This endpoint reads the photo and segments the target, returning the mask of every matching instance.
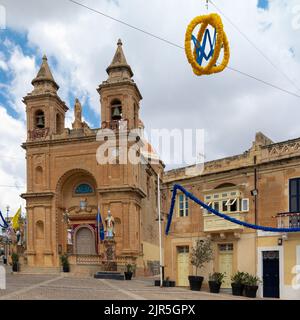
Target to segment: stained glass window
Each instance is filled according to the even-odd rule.
[[[81,184],[77,186],[75,190],[75,194],[87,194],[92,193],[94,192],[92,187],[88,184]]]

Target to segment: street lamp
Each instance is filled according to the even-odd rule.
[[[5,263],[3,264],[7,264],[8,257],[9,251],[8,253],[9,249],[9,245],[10,241],[7,233],[7,229],[6,227],[5,242],[5,258],[3,262]],[[6,219],[7,225],[9,225],[9,215],[10,207],[8,204],[6,207],[6,214],[7,212]]]
[[[162,233],[161,235],[162,229],[161,224],[162,220],[161,216],[160,199],[160,175],[158,172],[157,177],[158,181],[157,182],[157,189],[158,187],[157,194],[157,201],[158,211],[159,229],[159,248],[160,266],[160,285],[162,288],[163,284],[163,274],[162,255]]]

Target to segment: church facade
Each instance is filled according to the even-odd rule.
[[[155,165],[146,161],[134,163],[121,161],[121,141],[132,129],[137,133],[134,140],[124,147],[128,149],[134,144],[138,145],[136,152],[138,157],[143,157],[142,149],[147,151],[144,160],[153,152],[151,146],[138,136],[143,133],[143,124],[139,117],[141,94],[133,78],[133,73],[125,58],[120,39],[114,57],[107,70],[108,79],[102,82],[97,89],[100,97],[101,115],[101,128],[92,130],[82,119],[82,107],[79,100],[75,100],[73,129],[65,129],[65,117],[69,107],[60,99],[57,92],[59,88],[52,75],[46,56],[44,56],[39,72],[32,82],[33,90],[24,97],[27,119],[27,141],[21,146],[26,150],[27,168],[27,192],[21,196],[26,200],[28,224],[27,229],[27,266],[32,267],[45,267],[58,269],[60,265],[60,255],[68,253],[70,257],[71,271],[88,272],[99,271],[99,265],[108,257],[118,265],[136,264],[136,274],[152,274],[157,272],[158,256],[158,239],[156,189],[158,174],[163,172],[163,163],[158,160]],[[100,239],[97,212],[100,212],[105,230],[112,227],[109,241]],[[110,161],[99,161],[99,151],[106,143],[105,151],[101,158],[106,157]]]

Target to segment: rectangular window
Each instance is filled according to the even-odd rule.
[[[227,201],[226,204],[226,205],[228,209],[228,211],[232,212],[236,212],[237,210],[237,199],[231,199]]]
[[[180,253],[189,253],[189,246],[178,246],[177,248],[177,252]]]
[[[222,202],[222,212],[227,212],[228,211],[227,202],[229,201],[225,200],[223,201]]]
[[[188,216],[189,206],[188,199],[184,194],[180,194],[178,197],[178,216],[180,217],[184,217]]]
[[[214,209],[217,211],[219,211],[219,202],[214,202]]]
[[[204,209],[204,214],[211,214],[211,212],[206,209],[202,208]],[[210,207],[212,207],[212,202],[207,202],[206,205]]]
[[[244,211],[245,212],[249,211],[249,199],[242,199],[240,198],[241,194],[239,191],[230,191],[228,192],[223,192],[216,194],[212,194],[208,196],[205,196],[206,204],[210,206],[216,210],[217,211],[223,213],[235,213],[240,211]],[[206,211],[208,210],[204,210],[204,213],[210,213]],[[216,200],[216,196],[217,194],[218,198]]]
[[[291,179],[289,183],[289,211],[293,213],[297,213],[300,212],[300,178],[294,178],[296,179]]]
[[[221,252],[228,251],[233,251],[233,244],[231,243],[225,243],[223,244],[219,244],[219,251],[223,251]]]
[[[249,199],[241,199],[241,210],[242,212],[246,212],[249,211]]]

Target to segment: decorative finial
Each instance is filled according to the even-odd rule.
[[[44,54],[42,59],[46,61],[47,61],[47,56]]]
[[[122,46],[122,42],[121,39],[118,39],[117,45],[120,46]]]

